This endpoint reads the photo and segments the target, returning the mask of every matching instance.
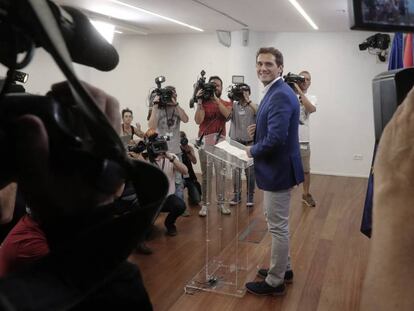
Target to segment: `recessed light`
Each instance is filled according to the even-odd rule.
[[[313,21],[310,17],[305,11],[299,3],[295,0],[289,0],[289,1],[296,9],[305,19],[312,27],[313,29],[318,30],[318,27]]]
[[[203,32],[204,30],[200,28],[190,25],[172,18],[168,17],[149,11],[132,5],[116,0],[111,0],[111,2],[142,12],[168,21],[184,26],[197,31]]]

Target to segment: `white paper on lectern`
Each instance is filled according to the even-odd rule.
[[[237,147],[231,145],[225,140],[215,145],[215,147],[216,147],[223,150],[232,155],[248,163],[253,161],[252,159],[248,157],[246,151]]]

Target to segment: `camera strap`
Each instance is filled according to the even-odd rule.
[[[168,129],[170,129],[174,124],[174,120],[175,112],[176,108],[174,107],[171,117],[170,119],[168,116],[167,108],[168,109],[166,106],[165,111],[167,122]]]

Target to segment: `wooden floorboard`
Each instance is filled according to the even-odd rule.
[[[192,216],[179,218],[177,222],[178,233],[176,237],[165,237],[163,224],[164,216],[160,216],[156,223],[156,230],[148,244],[155,253],[149,256],[135,254],[130,256],[130,261],[139,264],[146,287],[156,311],[173,310],[296,310],[348,311],[357,310],[360,298],[360,292],[368,258],[369,240],[359,232],[367,179],[359,178],[313,175],[312,180],[312,192],[317,202],[316,208],[304,207],[301,202],[301,188],[296,188],[292,193],[292,201],[290,215],[291,254],[294,273],[294,283],[288,286],[287,294],[282,297],[257,297],[247,293],[243,298],[239,298],[220,294],[200,291],[190,294],[184,294],[184,286],[204,267],[206,247],[205,240],[206,219],[198,216],[198,208],[191,209]],[[255,197],[255,206],[249,214],[244,204],[239,205],[239,222],[241,226],[247,227],[247,218],[255,220],[257,232],[251,233],[251,238],[259,243],[250,243],[249,259],[258,263],[249,270],[249,281],[255,279],[256,268],[260,266],[267,267],[269,263],[270,247],[271,238],[269,234],[261,235],[260,230],[263,226],[262,193],[258,190]],[[220,218],[214,210],[209,220],[212,224],[222,222],[224,238],[221,247],[217,252],[225,251],[226,245],[234,240],[235,213]]]

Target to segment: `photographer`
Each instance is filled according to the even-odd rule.
[[[301,153],[302,164],[304,172],[303,193],[301,201],[310,207],[315,207],[316,203],[309,191],[310,187],[310,157],[311,153],[310,146],[310,115],[316,111],[316,107],[317,97],[306,93],[311,84],[311,74],[307,71],[302,71],[298,74],[304,78],[304,82],[294,83],[294,89],[299,98],[300,104],[299,134],[300,149]]]
[[[184,179],[184,185],[188,190],[188,197],[189,205],[198,205],[201,200],[201,186],[197,180],[197,178],[194,172],[192,164],[196,164],[197,161],[193,147],[188,144],[188,140],[185,132],[181,131],[181,139],[182,161],[184,165],[186,165],[189,174],[183,175]]]
[[[248,126],[256,123],[257,105],[250,100],[250,93],[251,95],[250,87],[246,84],[237,84],[230,90],[229,95],[233,100],[233,107],[231,117],[230,138],[246,146],[252,145],[253,140],[248,134],[247,130]],[[245,170],[247,182],[247,197],[246,206],[250,207],[254,205],[255,175],[254,174],[254,164]],[[230,205],[236,205],[240,203],[241,199],[241,190],[242,186],[241,179],[241,170],[233,170],[233,180],[234,196],[230,202]]]
[[[127,108],[123,109],[121,113],[122,117],[122,121],[121,128],[122,129],[121,136],[129,136],[130,138],[130,144],[134,144],[134,135],[138,136],[138,137],[142,138],[144,137],[144,133],[141,129],[141,125],[138,123],[136,123],[136,127],[135,127],[131,125],[133,118],[133,114],[131,110]]]
[[[232,103],[221,99],[222,89],[222,80],[217,76],[211,76],[208,81],[215,85],[215,90],[210,98],[205,99],[204,92],[201,88],[197,93],[197,107],[195,115],[195,121],[199,126],[199,131],[198,136],[201,137],[210,134],[219,133],[224,136],[226,135],[226,130],[225,126],[231,115]],[[200,164],[202,172],[202,206],[199,215],[203,217],[207,215],[208,208],[207,203],[207,197],[209,197],[206,190],[207,188],[207,174],[212,175],[212,172],[207,172],[207,155],[201,148],[199,151]],[[225,215],[231,214],[231,211],[223,204],[224,200],[224,189],[216,189],[220,212]],[[214,165],[216,174],[216,178],[220,178],[222,167],[214,160]],[[223,180],[217,184],[223,184]]]
[[[175,154],[181,161],[180,136],[180,126],[181,122],[187,123],[189,119],[186,113],[179,105],[177,101],[177,95],[175,87],[171,86],[168,86],[164,89],[171,91],[171,97],[166,99],[166,103],[162,103],[160,96],[156,95],[153,100],[153,106],[150,118],[149,117],[148,128],[155,129],[160,136],[167,137],[168,149],[171,153]],[[177,196],[183,199],[183,183],[181,174],[177,174],[175,183],[175,187]]]
[[[176,190],[176,174],[188,175],[187,167],[182,163],[175,154],[167,152],[164,147],[155,147],[155,144],[160,143],[166,143],[162,139],[158,140],[153,139],[149,144],[147,148],[148,156],[149,161],[160,168],[164,172],[168,179],[169,183],[169,188],[167,196],[160,211],[165,212],[169,213],[165,219],[164,224],[166,228],[166,234],[170,236],[174,236],[178,233],[175,224],[177,218],[184,213],[186,207],[184,200],[175,194]]]
[[[49,149],[48,135],[42,121],[36,117],[29,114],[16,120],[16,128],[21,138],[18,142],[27,152],[19,154],[17,167],[22,168],[19,185],[30,206],[30,213],[23,216],[9,233],[0,249],[0,276],[5,276],[11,272],[19,270],[31,264],[49,253],[49,243],[42,227],[45,223],[54,222],[55,211],[49,208],[68,210],[75,209],[79,206],[85,206],[80,202],[88,196],[101,204],[112,201],[122,192],[123,184],[119,184],[112,195],[105,195],[95,192],[83,183],[76,180],[77,176],[56,176],[47,161]],[[120,129],[119,104],[117,100],[91,85],[84,83],[97,102],[100,109],[106,113],[115,129]],[[68,85],[64,83],[52,85],[52,93],[63,102],[71,101],[67,97],[69,93]],[[55,207],[52,202],[59,202]]]

